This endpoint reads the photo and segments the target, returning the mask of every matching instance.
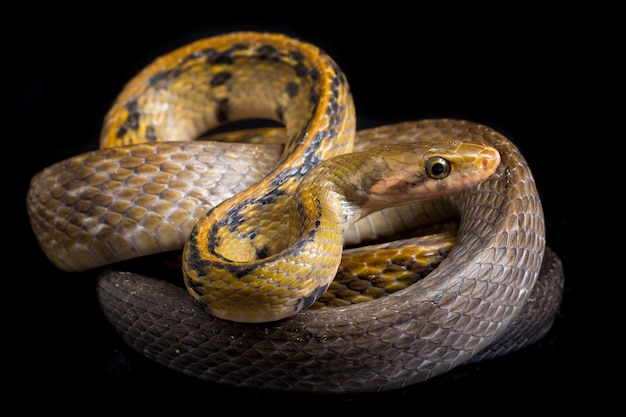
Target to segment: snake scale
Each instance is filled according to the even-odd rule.
[[[546,246],[543,213],[533,176],[523,156],[511,141],[489,127],[464,120],[444,119],[421,120],[356,131],[354,105],[346,78],[332,58],[313,45],[276,33],[237,32],[195,41],[155,60],[125,86],[105,118],[99,149],[52,165],[34,176],[26,198],[31,225],[45,254],[58,268],[72,272],[100,267],[97,291],[102,310],[124,340],[142,354],[166,366],[201,379],[240,387],[333,393],[389,390],[424,381],[466,363],[502,356],[540,340],[552,326],[562,298],[564,275],[560,259]],[[384,296],[319,305],[337,284],[331,278],[348,272],[348,263],[359,264],[371,282],[381,261],[390,275],[413,275],[410,283],[390,291],[348,277],[337,293],[384,292]],[[138,257],[174,251],[182,263],[184,286],[108,265]],[[211,129],[237,120],[272,119],[284,127],[218,134],[215,141],[195,140]],[[459,228],[445,239],[430,234],[394,241],[408,229],[428,230],[443,222]],[[227,312],[243,299],[255,300],[258,305],[240,317]],[[297,300],[277,314],[273,306],[288,295]],[[420,244],[419,255],[398,255],[405,246]],[[299,276],[307,272],[315,276],[302,285]],[[378,265],[368,265],[366,259],[379,256]],[[328,187],[325,198],[312,189]],[[267,310],[272,312],[256,321],[253,316]],[[480,178],[472,175],[489,168]],[[365,170],[365,179],[354,174]],[[259,289],[272,296],[258,296]]]

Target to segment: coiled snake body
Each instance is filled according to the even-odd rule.
[[[105,314],[123,338],[139,352],[171,368],[206,380],[238,386],[300,391],[340,392],[388,390],[423,381],[463,364],[505,354],[540,340],[550,328],[562,297],[563,275],[560,260],[546,247],[542,208],[531,172],[517,148],[507,138],[485,126],[461,120],[435,119],[384,126],[355,133],[355,115],[347,80],[333,60],[316,47],[282,35],[242,32],[196,41],[156,60],[128,83],[105,118],[100,149],[50,166],[34,177],[26,199],[32,226],[47,257],[62,270],[84,270],[147,254],[184,249],[182,258],[186,288],[135,273],[106,270],[99,275],[98,296]],[[450,220],[459,221],[456,242],[417,237],[418,243],[438,242],[419,254],[438,266],[425,276],[414,271],[410,284],[364,303],[355,298],[324,307],[318,306],[338,269],[342,247]],[[225,135],[222,142],[192,141],[213,126],[247,118],[272,119],[284,125],[285,144],[235,144]],[[236,138],[274,142],[276,129],[235,133]],[[402,268],[387,261],[387,273],[405,272],[419,263],[415,255],[402,255]],[[377,254],[396,252],[415,241],[379,245]],[[338,292],[355,293],[363,281],[355,281]],[[368,258],[358,248],[354,258],[345,251],[344,261]],[[239,303],[249,306],[242,314],[231,312]],[[300,275],[314,274],[302,283]]]

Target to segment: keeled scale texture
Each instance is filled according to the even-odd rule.
[[[503,162],[495,175],[477,188],[454,197],[424,203],[413,209],[424,215],[424,221],[449,217],[451,211],[460,214],[460,229],[456,246],[442,263],[424,279],[403,290],[370,302],[332,309],[308,310],[274,324],[248,325],[219,320],[207,314],[179,288],[136,275],[113,272],[100,277],[99,295],[104,311],[126,341],[145,355],[173,369],[208,380],[238,386],[284,390],[331,392],[374,391],[392,389],[426,380],[472,360],[491,357],[522,348],[545,334],[553,322],[560,300],[563,283],[560,261],[550,252],[545,252],[543,215],[532,175],[517,148],[503,136],[484,126],[457,120],[425,120],[385,128],[401,132],[400,138],[445,136],[469,137],[495,145],[501,152]],[[534,288],[543,261],[540,285]]]

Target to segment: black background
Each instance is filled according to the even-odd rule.
[[[20,6],[0,2],[3,34],[4,95],[9,97],[3,145],[10,156],[2,171],[12,186],[11,211],[11,233],[21,236],[5,258],[10,265],[19,260],[4,300],[7,306],[5,347],[21,392],[28,392],[31,398],[45,397],[47,406],[60,409],[82,407],[76,393],[94,407],[116,406],[197,408],[205,406],[215,407],[227,397],[229,410],[244,411],[248,408],[276,410],[286,398],[297,403],[292,414],[308,407],[321,411],[333,407],[371,407],[383,403],[415,407],[421,400],[442,411],[472,398],[477,411],[486,408],[491,398],[497,397],[519,410],[536,408],[535,396],[550,405],[575,404],[599,398],[581,393],[603,381],[594,371],[613,367],[608,352],[599,360],[591,352],[591,303],[606,296],[589,290],[591,275],[602,280],[597,267],[604,262],[591,244],[598,237],[584,216],[587,209],[580,201],[597,194],[584,182],[604,156],[589,152],[581,158],[572,145],[582,140],[607,140],[594,129],[591,115],[610,86],[606,81],[612,66],[598,45],[612,37],[610,26],[590,27],[611,11],[566,10],[472,9],[465,7],[426,8],[418,4],[376,6],[303,3],[283,9],[279,4],[256,9],[233,4],[209,4],[196,8],[184,3],[136,5],[108,3],[61,8],[25,2]],[[356,102],[359,128],[430,117],[462,118],[486,124],[504,133],[521,148],[532,169],[543,200],[549,245],[562,257],[566,273],[566,287],[563,305],[551,333],[538,344],[509,357],[458,369],[439,378],[399,390],[374,394],[328,396],[278,393],[230,388],[191,379],[148,361],[124,345],[101,314],[95,296],[94,273],[62,273],[49,263],[36,244],[23,203],[30,178],[42,168],[67,157],[96,148],[102,117],[125,82],[154,58],[195,39],[236,30],[279,31],[319,45],[333,57],[347,74]],[[606,208],[605,197],[595,198],[596,206]],[[575,167],[578,173],[573,179],[569,172]]]

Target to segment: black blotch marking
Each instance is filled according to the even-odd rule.
[[[280,54],[274,46],[270,45],[263,45],[258,48],[257,49],[258,58],[261,60],[273,60],[275,61],[280,59]]]
[[[231,72],[225,71],[221,71],[223,72],[216,73],[211,80],[210,85],[214,87],[222,85],[226,83],[232,76]]]
[[[320,93],[316,88],[313,92],[312,90],[309,100],[311,105],[314,109],[317,109],[317,106],[319,102],[320,97]]]
[[[295,97],[298,93],[299,89],[299,87],[296,83],[292,82],[288,82],[286,86],[286,91],[289,97],[291,98]]]
[[[225,122],[228,120],[229,108],[229,102],[228,98],[224,98],[217,101],[216,112],[216,117],[219,122]]]
[[[258,248],[255,253],[257,259],[264,259],[268,257],[269,255],[269,250],[265,247],[261,248]]]
[[[204,292],[202,289],[202,284],[201,286],[199,282],[196,282],[192,280],[186,280],[186,284],[190,290],[188,291],[192,291],[196,294],[200,295]],[[196,268],[190,267],[194,270]]]
[[[296,304],[296,309],[299,310],[306,308],[310,306],[322,295],[327,291],[329,284],[325,284],[327,285],[322,285],[316,288],[312,293],[305,297],[301,297]]]
[[[292,180],[299,180],[302,175],[298,167],[294,167],[290,169],[287,169],[276,174],[270,183],[270,187],[274,188],[278,188],[287,181]],[[280,193],[276,195],[283,195],[285,193],[276,189],[275,193]]]
[[[279,121],[284,122],[284,114],[285,110],[283,106],[279,105],[278,105],[275,110],[275,113]]]
[[[127,105],[128,117],[124,124],[130,129],[135,130],[139,127],[140,112],[138,108],[138,104],[136,99],[132,99]]]
[[[309,68],[303,63],[302,62],[298,62],[294,67],[296,75],[299,77],[305,77],[309,75],[310,73]],[[312,80],[315,81],[315,79]]]
[[[242,214],[242,210],[243,210],[253,204],[258,204],[264,206],[275,203],[278,198],[286,194],[285,191],[277,189],[271,189],[273,190],[258,198],[247,198],[236,205],[229,208],[224,219],[219,222],[214,226],[216,230],[222,227],[228,227],[229,231],[232,232],[236,231],[239,227],[246,219]],[[247,236],[254,239],[249,235]]]
[[[232,64],[234,61],[234,57],[231,49],[224,51],[220,52],[214,49],[208,49],[204,51],[208,64]]]
[[[284,190],[274,189],[273,191],[269,193],[264,195],[262,198],[258,199],[258,202],[264,206],[266,205],[275,203],[278,198],[286,194]]]
[[[332,140],[333,136],[330,136],[331,131],[327,130],[318,132],[314,137],[310,145],[306,150],[304,154],[304,158],[303,165],[301,171],[303,175],[315,166],[319,164],[321,161],[320,155],[318,154],[318,150],[322,142],[327,139]]]
[[[152,87],[162,87],[163,89],[166,85],[172,79],[179,77],[182,72],[182,70],[178,68],[172,68],[174,69],[162,70],[153,75],[148,81],[149,85]],[[160,86],[158,84],[163,84]]]
[[[312,226],[309,230],[306,230],[301,239],[298,240],[297,245],[301,247],[296,248],[298,250],[302,249],[303,246],[312,241],[316,239],[317,234],[321,227],[322,207],[321,201],[317,197],[314,201],[316,211],[313,217],[315,220]],[[296,209],[301,219],[303,219],[306,217],[305,210],[303,203],[299,202]]]
[[[146,137],[147,141],[151,142],[155,142],[157,141],[157,137],[154,125],[148,125],[146,129]]]
[[[304,56],[301,51],[295,50],[293,50],[288,52],[287,56],[298,62],[302,62],[304,60]]]
[[[189,246],[189,255],[187,259],[187,264],[189,269],[202,271],[202,263],[199,252],[198,246],[204,243],[202,242],[197,242],[197,230],[194,226],[191,233],[189,238],[189,242],[196,243]],[[188,279],[188,283],[195,292],[198,287],[195,283]]]
[[[228,49],[221,51],[214,48],[206,48],[201,50],[195,51],[189,55],[181,59],[181,63],[186,63],[190,61],[201,59],[205,59],[208,64],[233,64],[237,51],[249,49],[249,46],[245,44],[235,44]]]
[[[221,242],[217,234],[218,230],[226,225],[224,221],[214,223],[210,230],[207,242],[198,242],[197,229],[195,226],[190,235],[189,241],[196,243],[191,245],[188,260],[188,265],[191,269],[199,271],[203,274],[207,266],[218,268],[226,271],[239,278],[249,274],[256,266],[252,265],[249,267],[244,268],[239,264],[229,264],[230,260],[222,256],[215,252],[215,248],[219,246]],[[215,264],[217,263],[206,260],[202,260],[198,249],[200,245],[207,245],[209,252],[216,258],[226,262]],[[191,282],[188,282],[193,289],[199,287]],[[214,209],[209,209],[208,215]]]
[[[227,211],[226,218],[216,223],[215,227],[218,228],[224,227],[228,227],[230,232],[234,232],[245,220],[241,213],[241,211],[244,207],[250,203],[248,200],[243,201],[243,202],[232,207]]]
[[[118,138],[122,138],[129,130],[136,131],[139,125],[139,121],[141,115],[138,108],[137,98],[129,100],[126,105],[128,116],[125,122],[121,125],[116,134]]]
[[[315,218],[316,218],[312,228],[307,232],[305,237],[297,242],[297,243],[290,251],[299,252],[300,250],[300,246],[303,246],[312,240],[314,240],[321,226],[321,219],[322,205],[320,199],[315,199],[315,204],[317,213]],[[302,305],[302,308],[306,308],[313,304],[322,294],[326,292],[330,283],[318,287],[309,295],[300,299],[296,305]],[[301,207],[298,207],[302,214],[305,210]]]
[[[319,231],[321,223],[318,215],[318,220],[315,221],[313,227],[309,230],[298,241],[294,247],[299,251],[304,248],[305,245],[312,241],[316,239],[317,234]]]
[[[218,53],[209,57],[207,60],[208,63],[213,64],[229,64],[229,65],[234,63],[234,56],[232,55],[230,50],[228,50],[221,53]]]

